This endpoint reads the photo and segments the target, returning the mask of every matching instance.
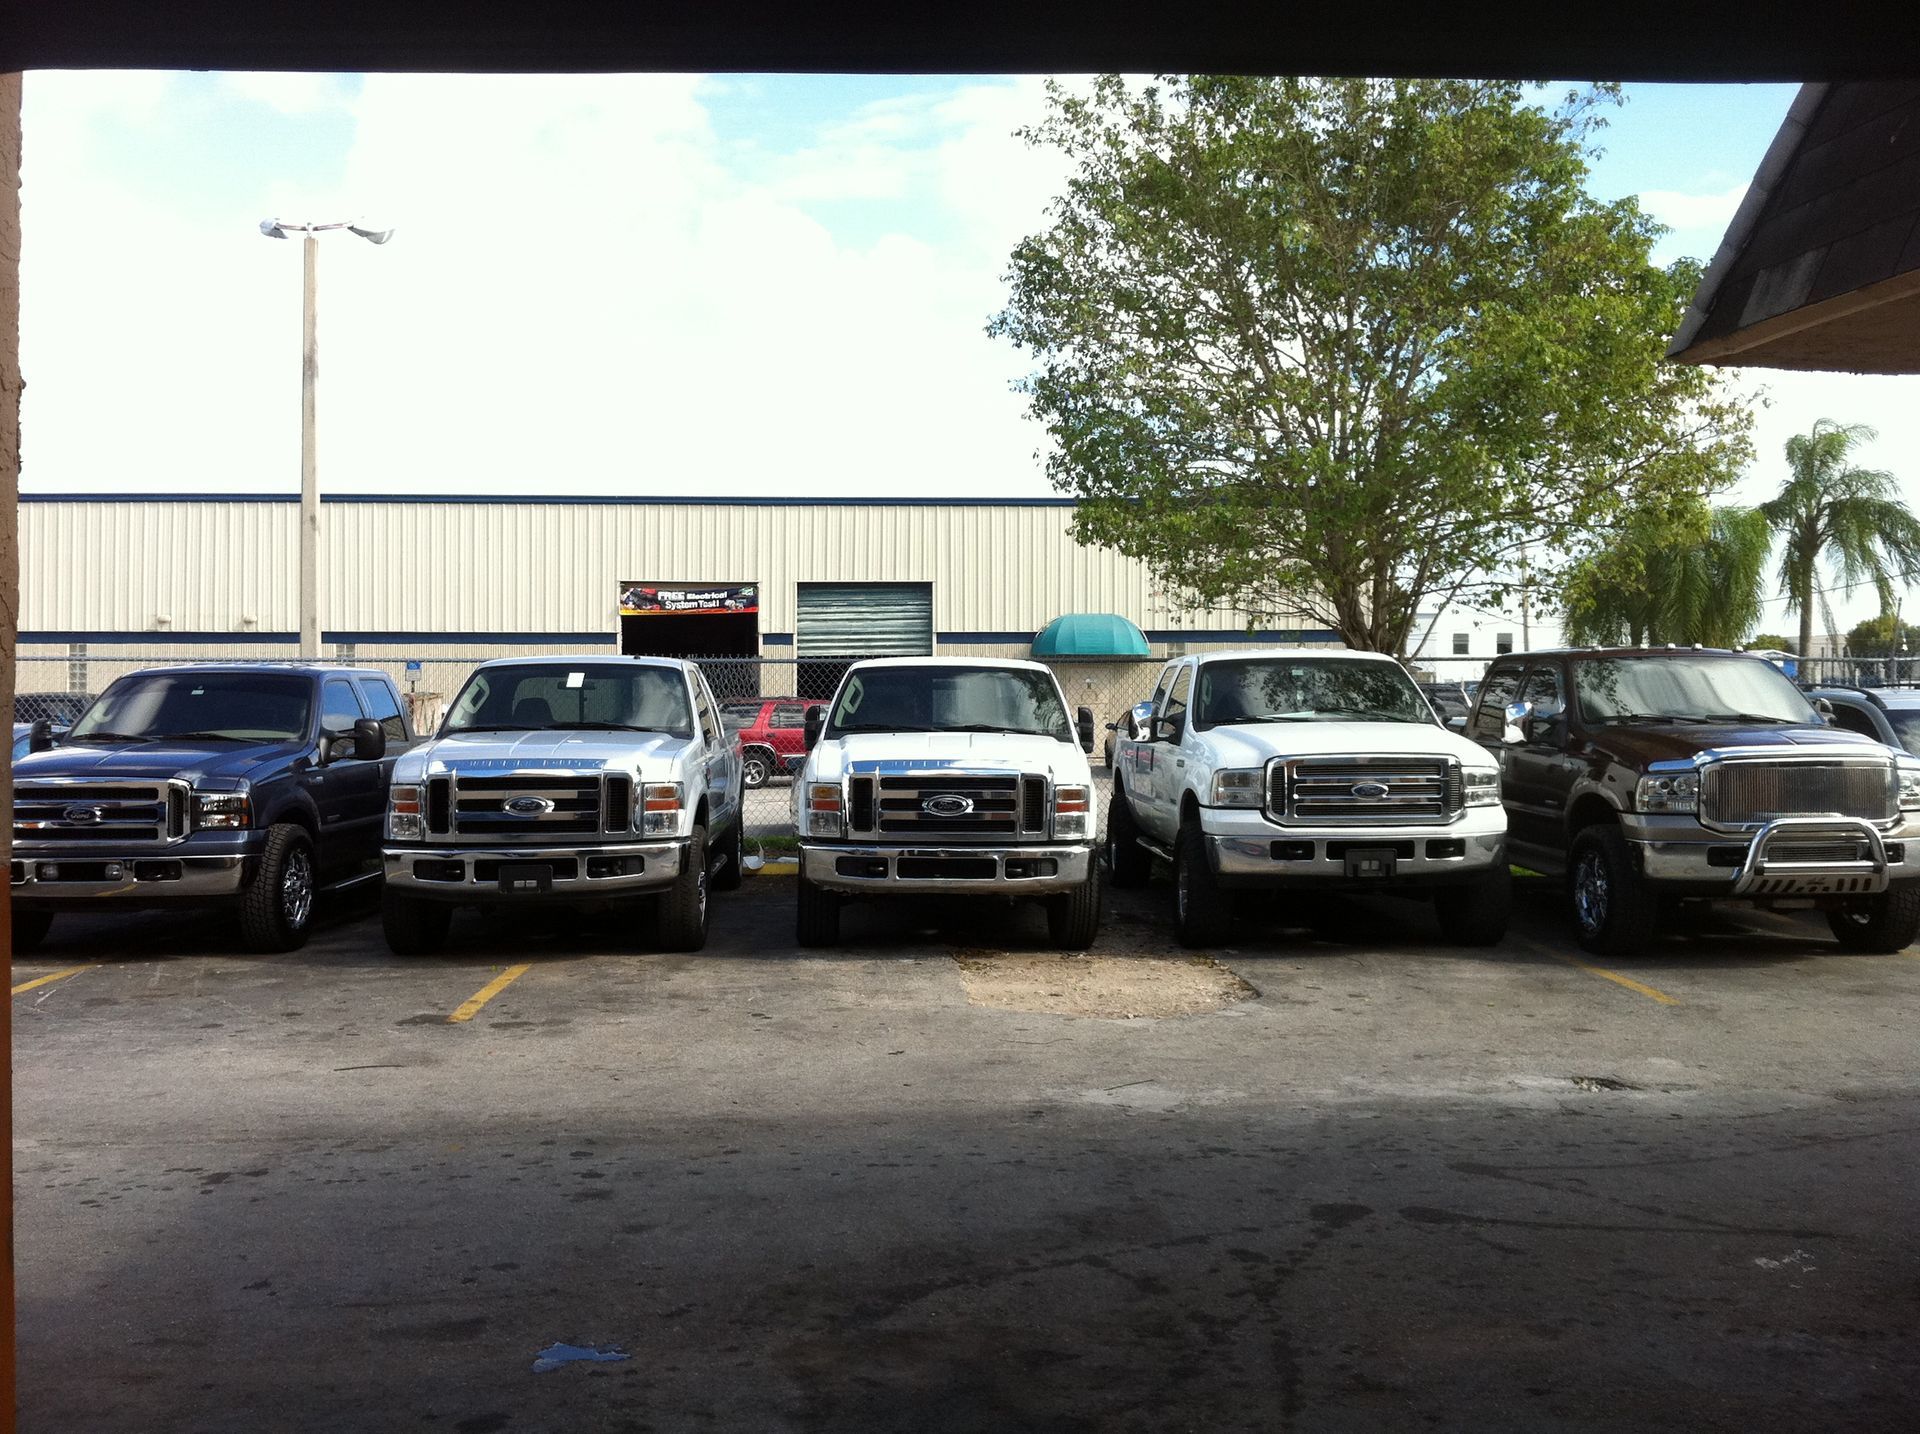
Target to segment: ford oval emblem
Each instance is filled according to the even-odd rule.
[[[1364,800],[1376,800],[1384,798],[1389,795],[1390,788],[1382,783],[1369,781],[1355,784],[1350,790],[1353,797]]]
[[[67,824],[76,825],[88,825],[101,823],[105,816],[105,808],[95,805],[77,804],[66,807],[62,814],[62,821]]]
[[[974,809],[974,802],[969,798],[955,794],[942,794],[924,800],[921,805],[924,812],[932,816],[947,817],[956,817],[971,814]]]
[[[504,810],[509,813],[521,816],[539,816],[551,813],[555,808],[555,803],[547,798],[535,796],[518,796],[504,802]]]

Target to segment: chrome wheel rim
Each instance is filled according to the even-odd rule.
[[[1181,923],[1185,922],[1188,915],[1190,895],[1190,866],[1184,859],[1177,863],[1176,876],[1176,910]]]
[[[709,875],[707,863],[702,861],[698,873],[696,887],[697,913],[699,923],[703,929],[707,921],[708,888]]]
[[[310,861],[304,849],[295,849],[289,855],[284,866],[280,887],[283,915],[289,929],[296,930],[303,928],[310,916],[313,899],[313,875]]]
[[[765,762],[759,758],[749,758],[744,764],[743,775],[747,786],[756,787],[763,786],[768,779],[769,771]]]
[[[1595,932],[1603,927],[1607,917],[1609,898],[1607,878],[1603,863],[1597,853],[1590,852],[1583,855],[1575,869],[1573,891],[1576,918],[1584,931]]]

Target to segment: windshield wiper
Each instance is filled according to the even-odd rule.
[[[1067,740],[1063,734],[1053,730],[1016,727],[985,723],[970,723],[945,725],[933,730],[948,732],[994,733],[1010,735],[1033,735],[1053,737],[1059,740]]]
[[[259,739],[238,737],[231,734],[211,731],[194,731],[160,734],[149,739],[158,741],[213,740],[240,742],[256,740],[293,740],[289,737]]]
[[[1383,712],[1379,710],[1350,705],[1326,704],[1312,709],[1316,713],[1336,713],[1359,717],[1363,719],[1387,722],[1425,722],[1425,718],[1402,713]]]
[[[656,733],[672,733],[677,734],[679,729],[612,722],[577,721],[579,722],[552,722],[536,730],[602,730]]]
[[[1267,714],[1265,715],[1252,715],[1214,719],[1207,722],[1208,726],[1255,724],[1273,722],[1301,722],[1313,720],[1308,714]]]
[[[541,729],[510,724],[473,724],[446,729],[451,733],[528,731]]]
[[[1709,723],[1712,719],[1695,715],[1636,713],[1613,715],[1599,720],[1606,724],[1621,723],[1683,723],[1699,725]]]
[[[1750,722],[1784,724],[1794,723],[1796,719],[1772,715],[1740,712],[1740,713],[1710,714],[1705,720],[1716,722]]]
[[[131,734],[99,730],[95,730],[84,734],[68,734],[64,741],[108,741],[149,742],[157,739],[145,734]]]
[[[883,723],[837,725],[830,734],[835,736],[850,733],[893,732],[905,733],[910,732],[916,733],[931,732],[932,728],[922,725]]]

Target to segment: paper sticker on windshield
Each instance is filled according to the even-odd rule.
[[[573,671],[568,673],[565,685],[566,689],[578,689],[583,687],[585,678],[585,671]]]

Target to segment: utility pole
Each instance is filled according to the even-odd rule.
[[[302,389],[301,412],[301,482],[298,571],[299,656],[318,658],[321,654],[318,558],[320,516],[317,459],[317,267],[318,235],[310,231],[304,235]]]
[[[1521,548],[1520,612],[1521,626],[1521,651],[1531,651],[1530,624],[1530,573],[1527,548]]]
[[[319,232],[344,229],[376,245],[385,244],[394,230],[372,230],[351,222],[303,223],[270,219],[261,221],[259,231],[268,238],[286,239],[289,231],[303,233],[303,314],[301,429],[301,486],[298,543],[298,598],[299,656],[314,658],[321,656],[321,625],[319,595],[319,545],[320,511],[317,453],[317,257]]]

